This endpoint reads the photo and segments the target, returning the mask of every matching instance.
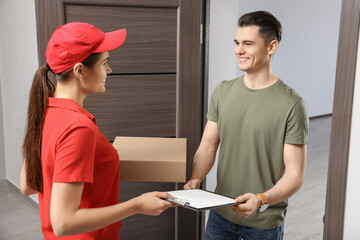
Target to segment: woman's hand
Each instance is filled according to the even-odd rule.
[[[155,216],[159,215],[165,210],[170,207],[174,207],[175,205],[163,199],[173,198],[170,194],[163,192],[150,192],[141,195],[138,197],[134,198],[135,207],[138,214],[150,215]]]
[[[24,196],[28,196],[34,194],[38,193],[36,192],[38,191],[34,190],[28,186],[26,179],[26,162],[24,159],[22,166],[21,172],[20,175],[20,189],[22,193]]]
[[[255,194],[251,193],[247,193],[243,195],[238,197],[235,199],[237,203],[240,203],[237,205],[231,206],[231,207],[233,211],[234,212],[244,218],[248,217],[249,216],[254,212],[258,210],[261,204],[261,199],[258,198]]]

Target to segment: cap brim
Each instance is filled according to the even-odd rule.
[[[119,47],[125,42],[126,36],[126,29],[122,29],[114,31],[106,33],[105,32],[105,37],[103,41],[93,52],[96,53],[110,51],[115,49]]]

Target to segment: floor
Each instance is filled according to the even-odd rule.
[[[285,225],[285,240],[322,240],[323,220],[325,205],[327,167],[330,137],[331,117],[324,117],[310,120],[310,129],[308,143],[308,157],[306,174],[304,183],[301,190],[289,199],[289,205]],[[40,224],[38,207],[31,203],[27,200],[5,180],[0,180],[0,240],[16,240],[20,239],[35,240],[43,239],[40,228]]]
[[[16,191],[14,186],[10,185],[6,180],[0,180],[0,240],[18,240],[22,239],[31,240],[39,240],[44,238],[41,232],[40,225],[39,211],[37,206],[28,199],[26,199],[20,194],[19,190]]]

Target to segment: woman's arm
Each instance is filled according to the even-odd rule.
[[[159,198],[171,198],[170,194],[162,192],[155,192],[147,193],[119,204],[101,208],[95,208],[83,209],[79,208],[83,189],[85,183],[53,183],[50,211],[51,221],[52,227],[56,236],[62,236],[73,235],[97,230],[135,214],[158,215],[168,208],[175,205]]]
[[[25,159],[23,162],[21,171],[20,176],[20,189],[23,195],[27,196],[38,193],[37,192],[37,191],[32,189],[29,187],[28,186],[26,180],[26,164]]]

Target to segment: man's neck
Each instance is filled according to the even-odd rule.
[[[270,69],[263,71],[259,71],[255,73],[253,73],[245,72],[244,81],[245,84],[248,88],[253,89],[262,89],[270,86],[277,82],[278,78],[271,70],[272,69]]]

